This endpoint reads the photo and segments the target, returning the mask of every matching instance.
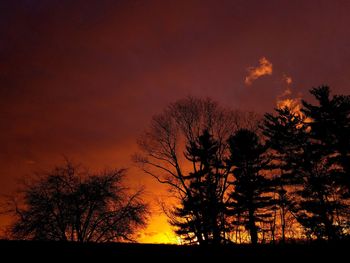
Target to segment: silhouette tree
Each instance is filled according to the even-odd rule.
[[[345,200],[341,197],[342,187],[336,180],[347,170],[342,166],[344,158],[338,149],[339,141],[346,145],[347,141],[344,134],[346,130],[346,121],[348,117],[345,113],[348,106],[344,96],[336,96],[330,101],[329,96],[329,88],[325,87],[310,90],[319,102],[320,106],[315,106],[303,101],[304,107],[301,112],[294,112],[290,108],[276,109],[277,117],[266,113],[263,127],[264,133],[268,141],[268,145],[273,151],[274,167],[281,170],[276,182],[280,185],[279,190],[283,193],[287,193],[285,202],[283,196],[279,194],[281,213],[282,215],[285,205],[304,228],[308,236],[331,240],[338,238],[345,231],[347,206]],[[285,221],[282,217],[282,230]],[[347,148],[342,145],[342,149]]]
[[[285,243],[286,235],[286,231],[288,219],[293,211],[293,206],[296,202],[295,197],[295,189],[303,183],[302,173],[300,170],[300,160],[308,139],[308,127],[304,124],[306,116],[288,107],[275,108],[276,115],[267,113],[265,115],[262,127],[263,133],[266,139],[266,145],[269,149],[271,161],[270,168],[274,176],[274,180],[276,199],[279,210],[279,221],[281,228],[281,241]]]
[[[211,218],[212,223],[204,222],[203,217],[209,215],[197,214],[204,211],[202,206],[208,201],[203,200],[208,197],[210,190],[198,194],[199,190],[204,188],[206,184],[215,189],[217,198],[211,197],[212,202],[218,202],[210,205],[211,208],[215,207],[220,210],[221,204],[225,203],[228,197],[227,193],[230,186],[229,182],[232,175],[227,168],[214,167],[214,159],[206,164],[205,156],[198,156],[198,151],[203,151],[212,156],[212,149],[203,149],[204,137],[209,136],[207,140],[215,143],[215,160],[219,163],[226,159],[229,155],[227,141],[231,133],[241,127],[257,128],[257,118],[254,114],[228,110],[219,106],[216,102],[209,99],[200,99],[189,97],[169,105],[162,114],[156,115],[152,120],[150,127],[143,135],[138,142],[141,152],[134,156],[135,161],[145,173],[155,178],[158,182],[168,185],[171,192],[181,206],[176,213],[170,213],[170,221],[179,227],[178,233],[189,237],[186,239],[202,243],[219,242],[225,234],[217,232],[223,230],[222,222],[213,229],[216,215]],[[209,183],[213,174],[219,182]],[[196,185],[195,181],[200,179],[201,183]],[[220,212],[209,212],[213,215]],[[207,136],[202,132],[206,130]],[[209,178],[204,182],[205,177]]]
[[[301,164],[304,174],[304,187],[299,193],[302,199],[300,203],[298,216],[301,223],[313,234],[319,238],[326,238],[329,240],[338,239],[343,235],[348,225],[348,207],[346,199],[342,196],[343,188],[338,179],[347,179],[342,181],[347,183],[348,174],[349,149],[349,123],[350,103],[349,96],[334,96],[331,100],[329,97],[330,91],[328,87],[324,86],[312,89],[310,93],[314,95],[320,106],[315,106],[304,101],[302,110],[306,116],[312,119],[312,121],[304,124],[309,127],[309,139],[305,149],[304,160]]]
[[[271,189],[271,181],[263,174],[268,165],[269,161],[264,156],[265,150],[265,146],[261,144],[256,133],[245,129],[239,129],[234,135],[230,137],[229,142],[231,155],[228,161],[229,165],[234,167],[233,173],[235,178],[232,184],[234,188],[230,195],[231,201],[228,207],[230,215],[235,216],[233,224],[243,224],[249,232],[251,243],[257,244],[258,240],[259,223],[270,222],[272,215],[271,209],[274,204],[272,196],[270,195]]]
[[[350,114],[350,95],[336,95],[331,98],[330,95],[330,88],[327,86],[323,86],[309,90],[310,92],[316,99],[319,105],[313,105],[303,100],[303,113],[314,121],[307,124],[310,128],[310,136],[313,140],[315,146],[326,155],[328,154],[328,162],[330,162],[338,165],[342,168],[339,179],[340,184],[347,186],[347,191],[350,195]]]
[[[313,235],[320,239],[326,238],[329,240],[333,240],[339,238],[341,231],[341,226],[336,221],[338,216],[343,209],[343,205],[337,195],[337,188],[334,182],[334,175],[331,166],[319,155],[313,154],[312,158],[307,158],[310,164],[303,162],[304,178],[303,188],[297,191],[297,193],[301,199],[299,201],[296,207],[298,221],[302,224],[307,231],[308,235]]]
[[[20,203],[16,202],[12,210],[16,220],[10,228],[13,238],[19,239],[50,240],[89,242],[126,241],[131,240],[135,230],[145,225],[147,214],[147,205],[140,199],[141,191],[128,195],[122,183],[125,171],[121,170],[106,171],[99,174],[91,174],[68,162],[64,165],[57,167],[48,173],[41,175],[25,185],[21,193]]]
[[[224,205],[222,196],[226,190],[222,188],[227,172],[230,168],[226,168],[218,157],[219,143],[213,139],[212,135],[206,130],[194,141],[189,142],[186,148],[185,157],[194,164],[194,171],[189,174],[184,180],[189,181],[189,190],[191,194],[185,197],[181,202],[181,206],[174,210],[175,219],[171,224],[177,227],[176,233],[191,243],[198,242],[201,244],[219,244],[225,241],[226,225],[224,211]]]

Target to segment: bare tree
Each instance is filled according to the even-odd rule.
[[[122,182],[126,170],[115,170],[107,171],[97,174],[91,174],[68,162],[64,165],[57,167],[48,173],[40,174],[24,186],[15,200],[9,204],[15,219],[14,223],[9,228],[13,238],[19,239],[91,242],[126,241],[132,241],[135,231],[141,227],[145,226],[148,212],[147,206],[141,199],[142,190],[130,195]]]
[[[180,203],[186,200],[194,199],[195,195],[191,178],[193,174],[198,174],[203,164],[195,158],[186,158],[186,147],[195,144],[202,135],[204,131],[211,135],[216,144],[215,159],[223,161],[228,157],[228,146],[227,141],[230,135],[239,128],[245,127],[256,130],[258,126],[257,122],[258,118],[254,113],[244,113],[227,109],[220,106],[215,102],[210,99],[201,99],[189,97],[171,104],[160,114],[153,117],[150,127],[141,137],[138,143],[141,151],[133,157],[134,159],[144,172],[155,178],[158,182],[168,185],[171,192],[178,198]],[[220,173],[220,182],[217,183],[218,187],[216,193],[219,197],[218,202],[225,203],[228,197],[227,192],[230,187],[229,181],[232,174],[229,167],[217,167],[215,174]],[[194,237],[199,243],[201,239],[205,242],[205,236],[197,232]],[[199,217],[201,216],[192,211],[192,217]],[[202,227],[192,227],[198,230]]]

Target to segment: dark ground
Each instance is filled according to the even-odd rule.
[[[254,247],[250,245],[234,245],[218,247],[179,246],[171,245],[135,244],[118,243],[100,244],[87,244],[52,242],[16,241],[0,241],[0,248],[1,262],[13,262],[18,260],[34,262],[39,260],[47,262],[68,261],[78,258],[80,263],[85,260],[101,262],[107,261],[110,262],[120,261],[124,262],[134,259],[142,260],[146,262],[158,260],[164,261],[185,260],[208,262],[207,259],[216,262],[215,259],[225,259],[225,262],[236,262],[243,259],[252,259],[262,261],[268,260],[274,262],[296,262],[305,259],[312,262],[329,259],[328,262],[350,262],[350,242],[341,242],[329,244],[322,243],[304,244],[272,245],[261,245]],[[11,259],[3,261],[4,258]]]

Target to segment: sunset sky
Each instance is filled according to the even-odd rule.
[[[350,93],[350,1],[322,0],[277,1],[221,0],[176,1],[128,0],[123,1],[89,0],[76,1],[68,0],[2,0],[0,7],[0,194],[9,194],[15,189],[18,179],[61,163],[65,156],[93,169],[128,167],[129,184],[134,187],[145,185],[147,192],[146,198],[151,202],[154,213],[149,226],[141,235],[139,240],[143,242],[177,242],[157,205],[157,199],[165,198],[166,192],[159,184],[136,168],[129,157],[137,150],[136,139],[147,126],[152,116],[161,112],[166,105],[188,95],[213,98],[224,106],[263,113],[272,110],[280,99],[310,98],[307,93],[310,88],[323,84],[330,85],[334,93]],[[5,219],[0,219],[0,224],[5,225]]]

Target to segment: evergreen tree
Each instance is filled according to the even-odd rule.
[[[205,244],[217,244],[222,243],[225,239],[225,222],[223,198],[223,181],[225,177],[225,168],[222,162],[218,156],[218,152],[219,148],[218,143],[206,129],[196,140],[189,143],[186,148],[185,157],[194,164],[194,171],[189,174],[185,179],[190,181],[189,186],[189,192],[186,197],[181,201],[181,206],[175,209],[174,216],[179,220],[173,220],[172,224],[177,228],[176,233],[191,243],[198,242],[202,245]]]
[[[232,183],[234,188],[230,196],[231,201],[228,207],[229,213],[234,216],[233,224],[244,225],[249,232],[251,243],[257,244],[258,240],[259,223],[270,222],[272,215],[271,209],[274,204],[271,194],[271,180],[267,179],[264,172],[268,165],[269,161],[265,159],[265,146],[261,144],[257,135],[253,132],[245,129],[241,129],[236,132],[229,140],[231,156],[228,162],[234,168],[233,172],[235,179]]]
[[[304,124],[309,128],[308,139],[303,159],[300,166],[303,170],[304,188],[298,192],[301,198],[298,214],[299,221],[312,234],[320,238],[324,238],[331,240],[340,238],[346,231],[346,227],[348,219],[348,208],[347,201],[344,196],[344,185],[348,186],[349,170],[349,155],[350,151],[349,136],[349,123],[350,103],[349,96],[334,96],[331,100],[329,87],[324,86],[312,89],[310,92],[316,99],[319,105],[313,105],[304,101],[302,111],[311,121]]]
[[[302,112],[294,112],[288,108],[276,109],[277,115],[266,114],[263,127],[264,133],[273,152],[274,166],[282,171],[278,179],[281,188],[295,198],[287,200],[287,206],[294,214],[309,236],[331,240],[336,239],[346,232],[348,213],[347,201],[344,194],[348,191],[349,166],[349,122],[350,104],[349,96],[335,96],[331,99],[329,87],[321,87],[310,90],[318,102],[317,106],[304,101]],[[284,205],[280,203],[280,208]]]
[[[308,236],[315,236],[319,239],[335,240],[339,238],[342,232],[342,223],[339,218],[341,211],[344,211],[345,206],[339,197],[338,188],[334,181],[334,172],[332,168],[323,156],[311,151],[312,146],[309,147],[311,153],[308,158],[305,158],[305,161],[301,163],[303,171],[303,180],[304,180],[302,189],[296,192],[299,198],[299,202],[295,210],[299,223],[306,229]]]
[[[335,164],[342,168],[339,175],[339,179],[340,184],[347,187],[347,193],[350,194],[350,95],[336,95],[331,98],[330,95],[330,89],[327,85],[312,89],[310,92],[316,98],[319,105],[313,105],[303,100],[303,112],[313,121],[307,124],[311,129],[310,136],[313,140],[315,147],[325,155],[329,155],[328,162]]]
[[[281,233],[282,242],[284,242],[286,237],[287,215],[292,213],[293,207],[296,201],[295,199],[294,190],[303,182],[302,173],[300,170],[300,162],[308,137],[307,128],[304,124],[305,116],[299,112],[294,112],[291,108],[286,107],[275,109],[276,115],[270,114],[265,114],[262,129],[267,141],[266,143],[269,149],[271,159],[270,168],[273,172],[274,176],[274,182],[277,205],[279,209]]]

